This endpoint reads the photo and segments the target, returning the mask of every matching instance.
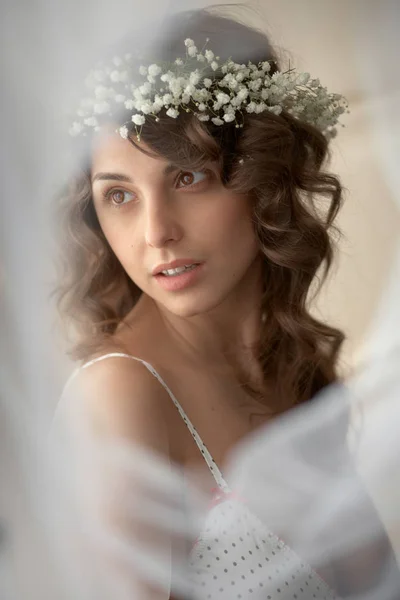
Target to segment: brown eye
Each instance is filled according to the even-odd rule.
[[[194,177],[192,173],[190,172],[186,172],[182,174],[180,180],[186,185],[190,185],[193,183],[194,179]]]
[[[120,206],[127,203],[128,202],[132,199],[133,194],[130,193],[120,189],[116,189],[109,191],[107,195],[107,200],[116,206]]]
[[[123,203],[124,199],[124,192],[120,191],[121,190],[117,190],[113,192],[112,191],[111,198],[115,204],[119,204]]]
[[[187,187],[191,186],[193,187],[201,183],[207,179],[207,173],[203,171],[198,172],[194,171],[184,171],[179,176],[179,181],[183,184],[178,187]],[[200,181],[198,177],[198,176],[200,175]]]

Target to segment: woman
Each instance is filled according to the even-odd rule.
[[[254,99],[261,92],[256,73],[239,78],[207,104],[207,93],[228,73],[220,68],[229,57],[244,69],[249,61],[264,68],[261,76],[272,78],[279,68],[266,36],[232,19],[201,10],[173,16],[161,45],[153,49],[140,69],[148,83],[129,99],[117,89],[112,99],[125,110],[112,112],[110,92],[102,78],[107,77],[127,90],[132,81],[127,77],[122,58],[114,57],[114,67],[95,73],[96,99],[83,104],[72,130],[75,135],[90,130],[90,157],[88,167],[65,198],[67,275],[59,287],[60,304],[65,314],[76,319],[80,336],[73,347],[73,356],[84,362],[72,382],[85,390],[83,402],[95,431],[102,438],[125,438],[180,464],[187,479],[196,471],[212,501],[219,501],[231,491],[222,474],[229,452],[248,434],[294,406],[308,401],[320,390],[337,380],[337,359],[344,334],[310,315],[307,300],[321,266],[328,272],[334,252],[330,235],[343,193],[338,178],[322,170],[328,151],[325,121],[315,113],[313,102],[302,96],[303,105],[279,103],[279,89],[270,87],[256,103]],[[243,566],[231,556],[219,556],[225,546],[222,540],[208,540],[203,532],[194,548],[188,550],[201,598],[334,598],[351,590],[369,587],[365,573],[347,589],[347,571],[355,567],[348,562],[325,570],[329,584],[295,557],[274,535],[260,545],[253,535],[251,548],[238,532],[227,534],[240,560],[244,545],[252,558]],[[147,104],[150,90],[160,72],[160,60],[193,73],[193,61],[208,68],[202,75],[204,96],[185,98],[183,88],[179,105],[172,102],[174,80],[170,67],[158,96],[152,96],[152,114]],[[285,551],[294,562],[287,572],[297,574],[289,581],[274,580],[264,561],[283,565]],[[142,590],[143,597],[168,598],[168,591],[152,587]],[[330,99],[336,120],[343,108],[338,97]],[[316,197],[325,198],[325,204],[317,206]],[[200,79],[196,74],[190,83],[196,86]],[[181,57],[184,39],[187,56]],[[183,550],[173,546],[172,555]],[[297,81],[306,86],[307,77]]]

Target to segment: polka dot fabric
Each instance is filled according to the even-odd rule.
[[[263,600],[324,600],[338,598],[325,582],[282,541],[266,528],[264,524],[239,501],[229,495],[218,494],[220,500],[207,514],[203,529],[190,553],[189,566],[194,598],[226,600],[242,599]]]
[[[111,353],[97,358],[85,364],[82,368],[109,357],[123,357],[141,361],[167,391],[192,435],[217,484],[210,509],[207,514],[200,534],[190,553],[188,566],[193,598],[201,600],[331,600],[339,598],[334,592],[307,563],[303,562],[288,546],[266,527],[262,521],[247,508],[246,504],[231,491],[214,460],[176,398],[157,372],[151,365],[142,359],[123,353]]]

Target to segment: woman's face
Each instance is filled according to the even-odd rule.
[[[92,164],[92,185],[94,206],[102,229],[112,249],[130,278],[146,294],[175,314],[188,317],[218,307],[228,296],[237,292],[255,265],[259,250],[252,224],[250,204],[246,196],[233,193],[224,188],[219,178],[217,166],[211,164],[202,172],[179,169],[179,165],[170,165],[165,159],[149,157],[136,148],[128,141],[113,132],[100,134],[94,146]],[[189,259],[193,262],[202,264],[189,284],[179,290],[166,290],[152,270],[162,263],[169,263],[177,259]]]

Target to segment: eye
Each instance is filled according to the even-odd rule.
[[[105,193],[105,198],[113,205],[117,207],[126,204],[131,200],[132,200],[133,194],[124,190],[120,189],[113,189]]]
[[[200,172],[192,171],[182,171],[177,180],[183,182],[183,186],[177,186],[180,187],[193,187],[205,181],[208,177],[208,173],[204,171],[198,171]],[[197,180],[199,175],[201,181]]]

